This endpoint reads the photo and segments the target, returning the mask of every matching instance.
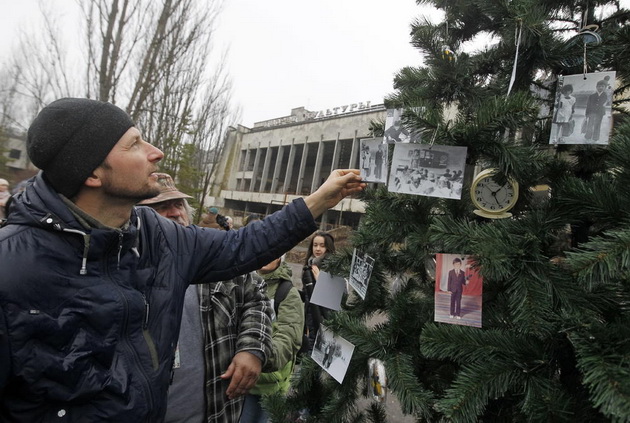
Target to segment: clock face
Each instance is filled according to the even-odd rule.
[[[504,212],[512,208],[516,202],[518,195],[517,187],[515,183],[509,181],[504,185],[500,185],[495,182],[491,175],[480,178],[473,186],[471,196],[473,201],[476,206],[482,210],[492,213],[499,213]]]

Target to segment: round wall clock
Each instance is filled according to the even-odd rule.
[[[486,169],[478,174],[473,180],[470,191],[473,204],[478,209],[473,212],[480,216],[494,219],[510,217],[512,214],[507,212],[516,204],[518,199],[519,189],[518,183],[512,179],[508,178],[508,182],[503,185],[499,185],[493,178],[496,171],[495,169]]]

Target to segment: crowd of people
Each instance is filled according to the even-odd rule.
[[[197,225],[193,225],[189,196],[179,191],[170,175],[158,172],[163,153],[145,140],[127,113],[111,103],[79,98],[63,98],[43,107],[29,128],[26,142],[29,158],[41,171],[9,202],[0,236],[0,267],[8,270],[0,281],[0,421],[152,421],[262,422],[268,420],[260,399],[270,392],[286,393],[302,340],[305,308],[295,287],[274,305],[276,291],[291,277],[281,256],[317,230],[315,219],[342,199],[366,188],[357,170],[336,170],[312,195],[294,200],[279,211],[236,230],[231,219],[210,208]],[[319,270],[315,257],[309,265],[315,281]],[[313,256],[322,255],[320,246],[312,246]],[[335,250],[323,240],[325,254]]]

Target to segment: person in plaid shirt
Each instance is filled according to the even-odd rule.
[[[220,422],[226,423],[239,422],[244,396],[232,392],[230,385],[233,381],[232,377],[237,367],[243,368],[246,389],[251,388],[258,378],[264,358],[271,350],[271,313],[270,302],[264,294],[264,282],[258,281],[248,274],[226,281],[206,284],[192,285],[186,290],[179,340],[174,360],[172,382],[169,390],[165,422]],[[161,186],[161,194],[140,203],[154,208],[159,214],[184,226],[190,225],[192,211],[187,201],[190,196],[178,191],[170,174],[159,173],[157,178]]]

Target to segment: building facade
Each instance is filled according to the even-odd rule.
[[[5,175],[11,184],[11,190],[18,182],[31,177],[37,173],[38,169],[31,162],[27,154],[26,141],[26,134],[22,134],[9,130],[7,130],[0,135],[0,146],[2,153],[7,159],[6,164]]]
[[[205,204],[220,207],[237,218],[248,213],[270,214],[295,198],[308,195],[316,190],[326,179],[333,170],[339,168],[359,168],[359,139],[370,137],[370,129],[372,121],[385,121],[385,109],[383,105],[371,105],[367,102],[337,107],[317,112],[309,111],[302,107],[293,109],[289,116],[256,123],[252,129],[241,126],[229,129],[225,148],[217,169]],[[325,228],[331,225],[343,225],[356,226],[361,215],[364,211],[364,204],[359,199],[345,199],[321,217],[321,226]]]

